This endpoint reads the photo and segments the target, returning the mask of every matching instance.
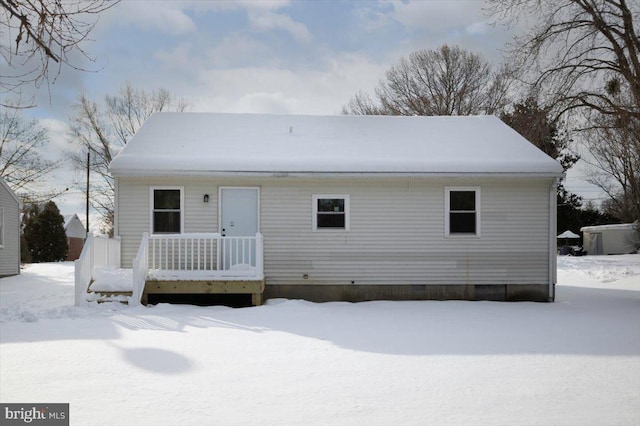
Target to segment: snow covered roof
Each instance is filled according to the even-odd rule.
[[[67,214],[63,215],[64,221],[64,229],[68,237],[86,238],[86,232],[84,226],[82,222],[79,218],[77,214]]]
[[[483,174],[488,173],[560,176],[563,172],[561,165],[530,143],[495,116],[449,116],[445,117],[401,116],[325,116],[164,112],[153,114],[109,166],[113,176],[132,175],[165,175],[178,174],[201,175],[223,173],[264,173],[273,174],[292,173],[352,173]]]
[[[67,215],[63,215],[64,221],[64,228],[66,229],[70,224],[74,217],[77,218],[77,215],[75,214],[65,214]],[[78,219],[79,221],[79,218]]]
[[[587,226],[580,229],[581,232],[597,232],[607,230],[631,230],[635,229],[636,225],[635,223],[628,223],[624,224],[612,224],[592,226]]]

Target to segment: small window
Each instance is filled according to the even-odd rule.
[[[152,188],[152,233],[162,233],[166,234],[171,233],[182,233],[182,188]]]
[[[313,195],[313,230],[349,230],[349,197],[346,195]]]
[[[445,227],[446,235],[469,235],[480,236],[480,214],[479,210],[480,202],[480,188],[476,187],[462,187],[458,188],[445,188],[445,206],[446,210],[445,217]]]

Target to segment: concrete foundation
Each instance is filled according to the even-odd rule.
[[[301,299],[317,302],[341,301],[356,302],[376,300],[474,300],[551,302],[548,285],[406,285],[345,285],[341,286],[331,285],[266,285],[263,295],[264,300],[274,298]]]

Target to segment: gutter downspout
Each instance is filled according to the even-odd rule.
[[[557,232],[557,187],[560,180],[559,178],[555,178],[552,182],[549,193],[549,265],[548,263],[549,271],[548,282],[549,280],[548,299],[549,302],[554,302],[555,298],[555,286],[557,279],[557,240],[556,236]]]

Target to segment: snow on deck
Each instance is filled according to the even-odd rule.
[[[133,276],[132,269],[120,269],[109,267],[96,267],[93,271],[93,280],[94,280],[90,286],[90,290],[96,292],[128,292],[132,291],[133,281]]]

